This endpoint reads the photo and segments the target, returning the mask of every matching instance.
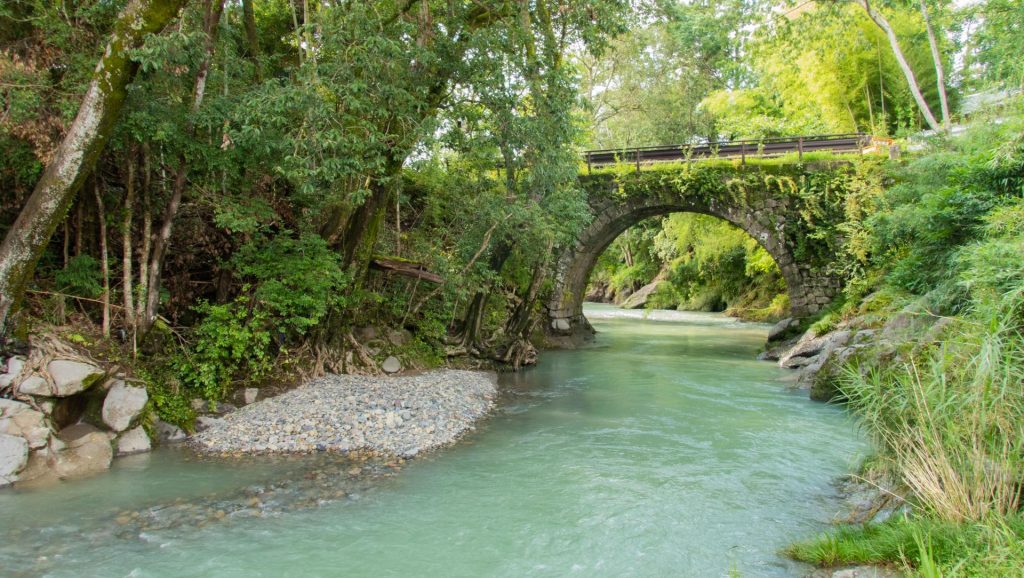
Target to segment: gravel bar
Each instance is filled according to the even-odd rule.
[[[436,370],[413,376],[381,377],[330,375],[312,381],[279,396],[259,401],[230,413],[190,439],[190,444],[199,451],[211,453],[283,453],[371,451],[405,457],[452,443],[492,409],[497,394],[496,375],[490,372],[454,370]]]

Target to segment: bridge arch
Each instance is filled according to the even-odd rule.
[[[747,171],[744,178],[736,178],[745,170],[737,167],[697,172],[687,168],[681,169],[682,176],[664,170],[661,175],[597,175],[583,179],[594,217],[570,245],[562,250],[557,262],[553,290],[547,304],[548,333],[556,344],[568,345],[589,338],[594,332],[583,314],[582,305],[589,278],[598,258],[615,239],[630,227],[647,218],[677,212],[699,213],[723,219],[740,228],[759,242],[778,264],[787,286],[793,316],[802,317],[815,313],[830,302],[840,289],[840,281],[827,273],[820,259],[798,259],[798,252],[806,253],[807,245],[816,243],[802,234],[799,226],[801,208],[798,197],[787,193],[785,183],[794,183],[779,176]]]

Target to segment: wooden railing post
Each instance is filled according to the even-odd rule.
[[[636,168],[637,172],[640,172],[640,160],[641,152],[640,148],[637,148],[636,151],[635,156],[635,160]]]
[[[741,165],[745,165],[746,163],[746,142],[741,142]]]
[[[803,152],[803,136],[800,136],[798,140],[798,159],[802,164]]]

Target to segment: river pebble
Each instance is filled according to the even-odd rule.
[[[287,453],[372,451],[406,457],[454,442],[493,408],[496,395],[496,379],[493,373],[457,370],[437,370],[413,376],[383,377],[328,375],[279,396],[259,401],[231,413],[191,438],[190,443],[196,450],[212,453]]]

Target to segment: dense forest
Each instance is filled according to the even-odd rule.
[[[953,319],[946,346],[908,350],[872,371],[844,373],[839,389],[878,443],[879,462],[910,481],[922,502],[922,518],[796,545],[793,555],[824,564],[846,561],[905,563],[957,575],[1015,575],[1024,565],[1019,508],[1024,455],[1024,269],[1024,118],[1022,114],[1024,10],[1017,0],[833,2],[706,1],[392,0],[373,2],[286,0],[6,0],[0,11],[0,346],[17,353],[59,337],[123,367],[146,384],[157,416],[189,429],[196,414],[191,399],[225,400],[239,388],[264,383],[293,383],[328,373],[380,373],[382,359],[394,353],[408,369],[450,365],[518,368],[535,362],[544,341],[544,307],[560,252],[592,218],[580,180],[583,150],[847,133],[868,133],[903,154],[854,158],[845,197],[833,200],[838,221],[819,231],[839,247],[834,274],[846,287],[833,304],[799,327],[826,331],[854,317],[884,320],[906,310]],[[725,312],[750,320],[775,321],[789,316],[789,298],[778,266],[758,242],[730,223],[704,215],[678,213],[649,219],[623,233],[602,255],[591,279],[589,298],[641,307]],[[944,469],[932,486],[915,486],[937,463]],[[399,333],[395,339],[366,338],[367,326]]]

